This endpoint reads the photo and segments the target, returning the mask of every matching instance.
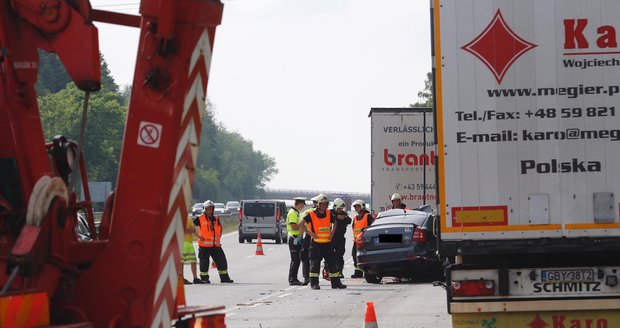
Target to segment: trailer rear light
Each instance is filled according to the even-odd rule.
[[[239,212],[239,223],[242,223],[243,213],[243,209],[240,209]]]
[[[452,295],[457,297],[462,296],[491,296],[495,295],[495,282],[492,280],[487,280],[482,279],[478,280],[471,280],[453,281],[451,287]]]
[[[413,241],[417,243],[420,243],[427,242],[428,238],[427,237],[427,232],[426,230],[419,227],[416,227],[414,232],[413,235]]]

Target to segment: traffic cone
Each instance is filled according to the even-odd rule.
[[[374,307],[374,303],[369,301],[367,304],[364,323],[364,328],[378,328],[378,326],[375,312]]]
[[[259,232],[256,245],[256,250],[255,255],[264,255],[262,243],[261,239],[261,235]]]

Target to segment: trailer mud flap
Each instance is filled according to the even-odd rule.
[[[499,313],[460,313],[452,315],[453,328],[561,328],[603,328],[620,327],[620,311],[614,310],[604,310],[600,311],[577,311],[523,312]]]

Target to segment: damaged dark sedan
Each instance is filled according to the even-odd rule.
[[[433,232],[435,218],[429,206],[424,206],[415,210],[408,210],[396,209],[382,212],[371,226],[367,227],[356,241],[358,265],[363,272],[368,283],[380,283],[383,277],[389,277],[419,279],[432,279],[442,274],[442,266],[437,254],[437,238]]]

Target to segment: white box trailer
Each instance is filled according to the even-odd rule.
[[[448,268],[448,302],[455,327],[480,327],[482,322],[503,327],[620,327],[620,288],[617,281],[620,270],[620,51],[617,32],[620,27],[620,0],[433,0],[434,65],[439,172],[441,253],[452,263]]]
[[[437,198],[436,187],[436,163],[434,122],[431,108],[372,108],[369,114],[371,121],[371,208],[376,213],[391,209],[390,196],[395,193],[401,194],[402,202],[409,208],[416,208],[427,203],[436,209]]]

